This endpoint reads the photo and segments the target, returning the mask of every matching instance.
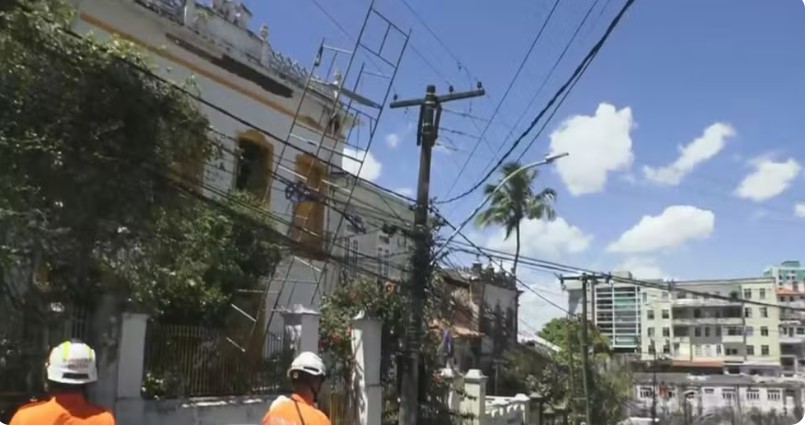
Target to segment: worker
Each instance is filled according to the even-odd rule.
[[[262,424],[267,425],[331,425],[330,420],[316,405],[319,392],[326,377],[326,370],[322,359],[313,352],[301,352],[292,362],[287,374],[292,383],[293,391],[290,397],[285,399],[277,398],[262,419]]]
[[[115,419],[111,412],[101,407],[91,404],[85,397],[87,385],[97,380],[97,371],[95,351],[89,345],[77,340],[71,340],[61,343],[52,350],[46,365],[48,399],[27,404],[19,408],[10,421],[10,425],[67,425],[74,424],[97,425],[115,425]]]

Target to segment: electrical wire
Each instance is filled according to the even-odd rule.
[[[510,81],[504,93],[495,107],[490,119],[486,124],[470,153],[466,158],[465,162],[450,185],[446,194],[450,194],[466,169],[471,159],[478,148],[482,140],[490,128],[493,121],[503,105],[514,85],[544,32],[546,27],[554,13],[560,1],[556,0],[555,1],[549,13],[533,39],[526,53],[523,57],[516,71]]]
[[[560,54],[557,58],[528,103],[526,108],[523,109],[521,114],[517,120],[516,125],[520,123],[526,114],[531,108],[534,102],[542,91],[575,40],[583,26],[584,26],[599,0],[595,0],[590,7]],[[579,76],[570,87],[562,99],[558,102],[557,106],[538,133],[533,138],[528,147],[532,144],[543,131],[546,126],[551,120],[557,110],[564,102],[566,97],[571,91],[579,78]],[[590,61],[581,72],[580,75],[584,75]],[[490,162],[483,168],[486,169],[490,166]],[[519,158],[521,158],[528,148],[526,148]]]
[[[605,32],[562,86],[558,89],[554,95],[544,107],[534,118],[530,124],[511,145],[501,158],[497,162],[485,175],[467,190],[460,194],[451,198],[444,200],[436,201],[436,204],[446,204],[456,201],[469,195],[481,187],[504,162],[517,147],[522,140],[528,135],[546,113],[578,77],[599,52],[608,38],[635,0],[627,0],[620,11],[612,21]]]
[[[132,62],[121,57],[115,56],[116,60],[152,79],[168,85],[194,100],[199,102],[231,119],[263,134],[286,146],[305,154],[312,154],[302,148],[290,143],[268,131],[257,126],[221,107],[191,92],[179,85],[158,75],[149,69]],[[395,196],[406,200],[413,201],[413,199],[381,186],[366,180],[356,177],[357,180]],[[84,40],[84,37],[70,29],[58,27],[59,31],[63,32],[78,40]],[[343,171],[348,174],[343,168],[329,161],[318,160],[335,169]],[[231,140],[237,143],[237,139],[214,130],[218,134]],[[383,214],[387,214],[390,212],[379,211]],[[108,49],[104,46],[99,46],[103,49]],[[230,150],[231,155],[236,151]],[[272,173],[277,177],[279,175]]]
[[[547,271],[569,274],[580,274],[595,277],[608,277],[611,281],[620,283],[631,284],[641,287],[659,289],[732,302],[741,302],[748,305],[753,305],[784,310],[792,310],[801,311],[802,309],[795,308],[788,306],[726,296],[695,290],[677,287],[672,283],[657,282],[616,276],[612,274],[564,264],[520,255],[519,262],[537,267]],[[515,256],[503,251],[482,247],[471,242],[468,238],[464,237],[471,247],[488,257],[512,261]],[[456,242],[449,245],[463,245],[462,243]],[[459,235],[464,236],[460,231]]]

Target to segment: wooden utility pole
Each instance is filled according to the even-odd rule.
[[[477,90],[453,94],[453,89],[447,94],[438,96],[434,85],[427,86],[424,98],[394,101],[389,105],[392,109],[405,107],[420,106],[417,139],[417,143],[421,148],[414,230],[415,250],[412,258],[413,268],[409,290],[411,305],[408,315],[403,364],[401,368],[399,424],[418,424],[419,380],[421,330],[423,319],[423,308],[426,288],[430,277],[431,251],[431,231],[428,223],[430,174],[432,150],[437,140],[442,107],[441,103],[482,96],[486,93],[478,82]]]

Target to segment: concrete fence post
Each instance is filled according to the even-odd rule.
[[[299,305],[294,305],[291,309],[281,313],[284,323],[284,334],[286,347],[294,349],[296,355],[306,351],[318,353],[319,339],[319,321],[320,317],[319,312]]]
[[[533,392],[529,397],[529,406],[530,404],[529,416],[527,424],[535,424],[540,425],[544,424],[544,408],[543,404],[544,398],[539,392]]]
[[[383,407],[383,387],[381,383],[381,349],[382,325],[380,320],[368,317],[363,310],[352,320],[351,327],[352,348],[355,361],[352,374],[353,384],[357,392],[358,406],[358,419],[360,425],[372,425],[381,424]]]
[[[526,394],[520,393],[515,395],[513,402],[518,405],[521,412],[521,424],[531,424],[530,409],[530,398]]]
[[[440,375],[447,384],[449,388],[446,397],[446,405],[452,413],[459,413],[461,401],[459,390],[463,387],[463,379],[461,374],[457,374],[451,366],[448,365],[440,371]]]
[[[144,314],[134,313],[123,313],[122,318],[119,350],[118,355],[117,397],[121,399],[130,398],[140,398],[144,367],[146,335],[148,316]]]
[[[487,377],[478,369],[469,370],[464,379],[464,386],[465,396],[461,404],[461,408],[460,412],[464,415],[469,415],[474,417],[467,423],[472,424],[487,424],[485,407]]]

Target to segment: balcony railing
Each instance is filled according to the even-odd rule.
[[[716,318],[712,317],[702,318],[683,318],[677,317],[673,319],[673,323],[677,325],[741,325],[744,320],[740,317],[727,317]]]
[[[784,335],[780,335],[779,340],[780,344],[804,344],[805,340],[805,336],[793,335],[794,336]]]
[[[677,299],[673,300],[673,307],[718,307],[741,306],[742,302],[739,300],[728,300],[707,298],[703,299],[697,299],[686,298],[682,299]]]
[[[728,335],[724,334],[722,337],[722,341],[725,343],[741,343],[745,340],[743,335]]]

